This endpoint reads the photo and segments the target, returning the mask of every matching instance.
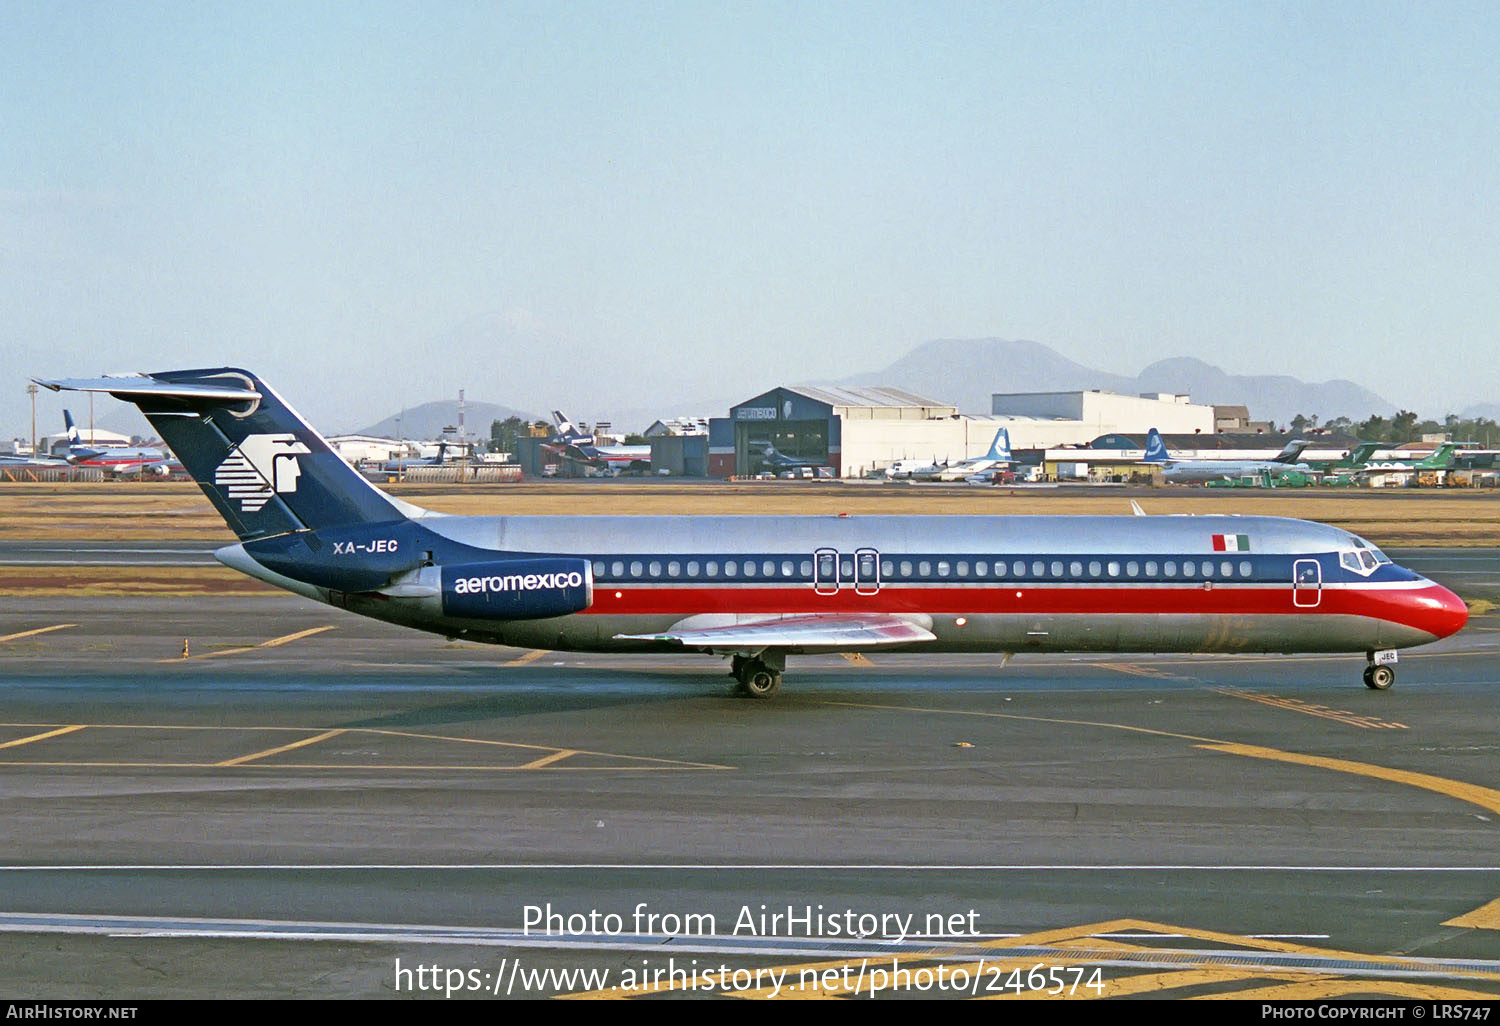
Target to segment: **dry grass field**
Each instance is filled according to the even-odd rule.
[[[1230,513],[1297,517],[1339,525],[1382,545],[1500,546],[1500,493],[1469,490],[1298,490],[1264,491],[1170,487],[1151,489],[1088,488],[1018,489],[920,485],[814,482],[714,483],[587,481],[471,486],[437,485],[392,486],[389,491],[420,506],[453,514],[602,515],[943,514],[1128,514],[1133,497],[1151,514]],[[188,483],[104,483],[100,484],[0,484],[0,538],[71,540],[195,539],[231,542],[231,534],[195,485]]]
[[[1288,516],[1339,524],[1382,545],[1500,546],[1500,494],[1468,491],[1409,491],[1271,492],[1176,488],[1136,489],[1100,488],[1018,489],[813,482],[702,483],[643,481],[548,482],[483,486],[421,485],[391,487],[390,491],[418,505],[453,514],[603,515],[910,514],[1128,514],[1132,497],[1151,514],[1228,513]],[[198,540],[228,544],[234,538],[194,483],[139,482],[90,484],[0,484],[0,538],[24,540]],[[133,567],[127,575],[106,567],[0,567],[0,594],[192,595],[273,592],[270,588],[224,568]]]

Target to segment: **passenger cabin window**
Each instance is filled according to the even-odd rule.
[[[686,565],[686,571],[688,576],[694,578],[698,577],[700,568],[699,563],[694,560],[689,560]]]
[[[674,560],[667,563],[667,573],[669,577],[675,578],[680,576],[681,572],[681,566],[680,562]]]
[[[605,575],[606,569],[605,563],[602,561],[594,561],[592,565],[593,573],[596,578],[601,578]]]

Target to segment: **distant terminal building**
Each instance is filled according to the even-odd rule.
[[[1151,393],[1133,396],[1100,390],[1066,392],[998,393],[992,395],[992,415],[1009,430],[1013,449],[1045,449],[1070,445],[1084,445],[1101,435],[1116,432],[1135,433],[1155,427],[1164,434],[1214,434],[1216,430],[1216,407],[1191,403],[1187,394]]]
[[[86,422],[77,426],[79,434],[79,444],[89,448],[103,449],[132,447],[135,443],[131,436],[101,428],[90,428]],[[65,454],[71,444],[65,431],[47,435],[38,443],[44,453]]]
[[[371,461],[385,462],[390,460],[417,456],[416,444],[376,436],[356,435],[337,435],[326,439],[330,446],[346,463],[355,464]]]
[[[677,417],[669,420],[657,420],[643,432],[643,437],[650,439],[666,436],[706,436],[709,432],[709,417]]]
[[[781,386],[731,407],[729,417],[710,420],[708,471],[714,478],[783,472],[793,465],[822,468],[835,477],[861,477],[903,459],[960,460],[986,452],[999,424],[989,419],[960,416],[956,407],[893,387]]]

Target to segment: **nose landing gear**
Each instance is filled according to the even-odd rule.
[[[1393,649],[1379,652],[1372,651],[1366,654],[1371,664],[1364,670],[1363,677],[1364,684],[1370,689],[1383,691],[1388,689],[1395,683],[1395,671],[1393,665],[1396,653]]]

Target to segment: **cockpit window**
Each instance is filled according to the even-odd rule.
[[[1357,552],[1341,554],[1341,563],[1350,569],[1363,573],[1371,572],[1380,565],[1389,564],[1393,561],[1379,549],[1361,537],[1350,535],[1350,541]],[[1350,562],[1349,557],[1353,557],[1353,563]]]

